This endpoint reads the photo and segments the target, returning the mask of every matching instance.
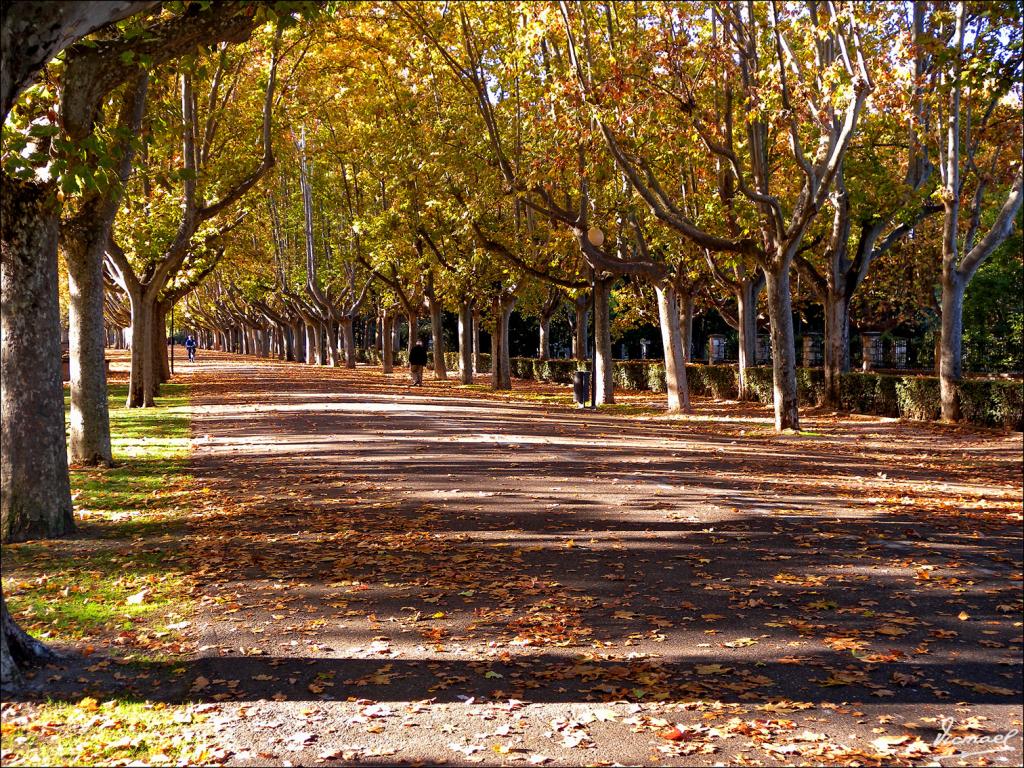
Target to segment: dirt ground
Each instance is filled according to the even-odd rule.
[[[769,408],[698,400],[691,416],[667,417],[656,394],[623,394],[624,405],[596,412],[564,406],[569,387],[515,381],[511,396],[439,380],[411,389],[404,371],[385,377],[379,368],[327,369],[201,351],[197,364],[176,361],[177,379],[192,384],[194,508],[184,546],[196,603],[190,660],[120,681],[91,660],[65,659],[68,701],[109,684],[110,694],[198,703],[219,761],[234,765],[786,765],[790,764],[1009,765],[1021,764],[1022,434],[811,411],[800,435],[774,435]]]
[[[190,696],[224,703],[215,719],[233,764],[448,763],[587,765],[837,762],[958,764],[949,737],[995,735],[1021,728],[1021,436],[824,413],[807,415],[804,436],[775,436],[767,408],[700,402],[691,418],[607,414],[500,397],[445,381],[409,389],[403,372],[385,378],[378,369],[329,370],[206,353],[186,375],[193,381],[194,470],[203,488],[232,502],[225,511],[205,516],[194,527],[195,576],[202,598],[199,650]],[[965,760],[1020,763],[1020,737],[1009,737],[1010,750]],[[565,387],[529,384],[524,394],[565,393]]]

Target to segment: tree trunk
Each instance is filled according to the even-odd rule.
[[[418,325],[419,317],[417,312],[407,312],[408,335],[407,344],[407,351],[410,352],[418,339]]]
[[[152,407],[159,388],[159,365],[156,349],[158,345],[155,335],[159,332],[157,309],[155,298],[149,296],[149,290],[144,290],[142,303],[145,308],[144,326],[142,332],[138,337],[142,360],[143,407]]]
[[[0,684],[5,688],[4,693],[21,682],[20,669],[25,666],[44,662],[57,658],[44,645],[27,634],[19,627],[10,614],[4,597],[0,588]]]
[[[506,297],[495,300],[495,310],[496,324],[495,333],[492,337],[491,366],[492,390],[508,390],[512,389],[511,382],[509,347],[509,327],[510,317],[516,302],[515,297]]]
[[[458,327],[459,353],[459,365],[460,383],[465,384],[473,384],[473,372],[474,350],[472,344],[472,331],[473,319],[472,306],[467,300],[459,304]]]
[[[681,333],[681,341],[684,364],[691,362],[692,358],[693,340],[694,296],[692,292],[678,294],[678,299]]]
[[[126,403],[127,408],[153,407],[152,343],[153,309],[144,292],[140,290],[138,294],[129,293],[131,311],[132,331],[131,358],[128,395]],[[149,365],[148,387],[146,369]]]
[[[849,340],[849,299],[833,290],[827,290],[824,303],[825,330],[824,351],[824,378],[825,384],[824,403],[830,407],[837,408],[841,406],[841,375],[850,370]]]
[[[941,316],[941,344],[939,366],[939,371],[942,420],[948,422],[960,421],[961,413],[958,386],[962,376],[962,325],[963,303],[967,281],[959,273],[947,271],[942,277]]]
[[[307,321],[305,324],[305,362],[308,366],[317,364],[316,338],[313,323]]]
[[[596,369],[594,373],[596,389],[596,401],[597,405],[614,403],[613,361],[612,353],[610,306],[610,292],[615,276],[595,280],[594,313],[596,357]]]
[[[382,318],[382,332],[381,336],[382,348],[382,367],[384,375],[393,373],[394,356],[394,335],[395,317],[391,314],[385,313]]]
[[[283,361],[291,360],[288,347],[286,329],[286,327],[276,322],[273,327],[274,329],[276,345],[276,356],[278,360]]]
[[[750,387],[748,370],[756,364],[757,324],[756,320],[758,296],[763,284],[761,277],[748,277],[740,280],[738,288],[735,293],[737,308],[737,328],[739,336],[738,361],[738,399],[742,401],[755,399]]]
[[[344,349],[345,367],[352,369],[356,368],[356,349],[354,331],[354,319],[350,316],[344,316],[341,321],[340,326],[343,345]]]
[[[588,309],[589,301],[586,296],[580,296],[574,302],[575,323],[573,341],[573,356],[576,361],[582,362],[588,360],[588,345],[587,341],[588,337],[587,330],[589,319],[589,313]]]
[[[680,325],[680,313],[675,289],[669,285],[655,284],[664,352],[668,412],[686,412],[690,410],[690,405]]]
[[[170,380],[169,351],[167,333],[167,319],[168,309],[159,301],[154,304],[154,319],[152,333],[156,388],[153,393],[155,398],[159,393],[159,385]]]
[[[339,342],[337,325],[332,319],[328,319],[324,326],[326,334],[327,354],[327,364],[332,367],[339,367],[340,363],[339,356]]]
[[[481,353],[480,338],[480,314],[474,309],[471,313],[471,327],[470,331],[471,339],[471,346],[473,358],[473,369],[474,373],[480,368],[479,357]]]
[[[789,268],[777,272],[765,271],[771,332],[771,344],[773,359],[773,375],[775,427],[778,432],[787,429],[799,430],[798,394],[796,380],[795,348],[789,275]]]
[[[70,462],[82,465],[111,465],[113,461],[110,434],[105,356],[103,256],[94,258],[76,242],[65,248],[69,290],[69,342],[71,390],[70,429]]]
[[[539,319],[539,337],[538,358],[541,360],[548,360],[550,357],[550,328],[551,316],[546,316],[542,315]]]
[[[433,367],[436,378],[440,380],[447,380],[447,370],[445,358],[445,348],[443,335],[442,312],[441,302],[435,298],[429,298],[429,305],[433,353]]]
[[[0,540],[13,541],[65,535],[74,529],[69,483],[63,407],[57,253],[59,217],[50,185],[16,180],[4,175],[0,189],[0,335],[0,483]]]
[[[291,325],[291,344],[294,362],[304,363],[306,359],[305,344],[305,325],[301,320]]]

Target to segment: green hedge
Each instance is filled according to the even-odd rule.
[[[761,366],[747,368],[747,375],[748,388],[755,400],[763,404],[772,404],[774,395],[773,374],[771,367]]]
[[[715,365],[687,364],[687,381],[691,394],[719,399],[736,399],[738,395],[738,370],[728,365]]]
[[[647,391],[652,389],[649,377],[650,371],[650,365],[645,361],[615,361],[613,365],[613,381],[616,387],[633,390]],[[661,366],[663,376],[663,366],[656,364]]]
[[[941,412],[938,378],[930,376],[903,376],[870,372],[851,372],[842,375],[840,381],[840,405],[846,411],[918,420],[937,420]],[[992,379],[968,379],[961,382],[958,389],[964,421],[976,424],[1021,430],[1024,425],[1024,385],[1021,381]],[[687,364],[687,376],[690,394],[717,399],[736,399],[738,391],[738,371],[735,366]],[[576,370],[589,370],[591,362],[568,359],[539,360],[532,358],[511,358],[510,363],[513,378],[571,384]],[[613,382],[619,388],[660,393],[666,391],[664,363],[657,360],[615,361],[613,368]],[[797,368],[798,399],[802,406],[820,405],[824,399],[824,376],[821,368]],[[754,400],[770,406],[773,401],[773,370],[766,366],[748,368],[748,384]],[[476,354],[476,373],[490,373],[490,354]],[[373,350],[359,350],[360,361],[379,364],[379,355]],[[446,352],[446,364],[449,370],[458,370],[458,353]],[[396,366],[407,366],[407,352],[396,352]]]
[[[840,375],[840,404],[843,409],[853,412],[893,416],[900,415],[897,385],[902,377],[883,374],[852,372]]]
[[[935,377],[908,377],[900,377],[896,385],[899,413],[900,417],[917,420],[937,420],[941,414],[941,404],[939,392],[939,380]]]
[[[1010,428],[1018,430],[1024,429],[1024,383],[1018,381],[998,380],[968,379],[960,382],[958,389],[962,414],[963,418],[969,422]]]

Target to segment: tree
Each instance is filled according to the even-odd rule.
[[[759,238],[715,235],[696,225],[664,189],[649,161],[636,148],[628,149],[610,125],[625,122],[627,112],[619,101],[602,96],[605,90],[617,88],[622,76],[610,78],[599,87],[592,79],[594,63],[589,47],[584,62],[573,32],[573,15],[563,2],[562,14],[575,77],[582,95],[592,107],[609,151],[631,184],[656,217],[709,251],[745,254],[755,259],[765,275],[771,326],[776,430],[799,428],[790,282],[790,269],[811,223],[826,201],[872,85],[860,42],[859,28],[852,5],[844,14],[832,3],[812,4],[797,15],[780,14],[776,4],[718,4],[707,14],[716,24],[693,42],[682,30],[683,22],[706,28],[705,9],[695,4],[677,11],[661,33],[665,63],[643,73],[653,92],[669,99],[707,150],[727,163],[740,193],[754,211]],[[706,59],[721,70],[727,91],[724,106],[715,113],[714,105],[705,105],[710,91],[689,71],[691,61]],[[737,79],[743,92],[745,118],[735,119],[738,105],[730,84]],[[590,37],[587,7],[580,6],[577,15],[585,41]],[[797,175],[785,177],[776,173],[777,164],[786,161]],[[744,145],[735,141],[733,126],[738,122],[744,126]],[[818,144],[810,157],[804,147],[811,140]],[[782,117],[780,131],[773,131],[776,113]],[[790,46],[790,35],[800,38],[801,46]],[[788,143],[784,150],[779,146],[782,135]]]
[[[218,129],[223,127],[226,108],[231,107],[234,88],[222,95],[224,78],[241,63],[233,62],[226,46],[221,47],[207,93],[205,114],[200,115],[191,71],[180,74],[180,105],[168,143],[158,152],[153,148],[146,155],[152,167],[145,172],[168,174],[181,180],[181,198],[173,199],[162,186],[141,182],[129,197],[131,208],[155,207],[165,213],[161,216],[150,215],[148,226],[141,226],[135,218],[129,232],[130,252],[124,249],[115,227],[108,238],[106,255],[113,274],[131,301],[133,337],[128,407],[151,407],[159,385],[153,341],[164,338],[164,325],[159,306],[162,292],[182,267],[192,251],[197,233],[204,240],[219,238],[239,223],[237,219],[216,225],[216,219],[232,207],[274,164],[271,126],[282,26],[279,22],[272,44],[266,87],[262,100],[261,146],[263,155],[256,166],[226,182],[216,178],[218,149],[225,154],[225,144],[214,144]],[[208,189],[216,189],[216,200],[205,199]],[[198,125],[204,125],[202,136],[198,135]],[[180,151],[175,145],[180,136]],[[177,156],[182,160],[175,169]],[[134,265],[130,253],[137,258]]]
[[[953,7],[951,22],[942,8],[934,10],[930,19],[940,36],[944,25],[952,26],[951,54],[940,74],[941,92],[946,101],[938,134],[943,215],[941,295],[941,355],[939,364],[942,419],[948,421],[959,420],[961,413],[957,386],[962,376],[963,301],[966,288],[983,263],[1012,232],[1015,218],[1021,207],[1024,170],[1020,147],[1020,81],[1022,61],[1019,54],[1007,57],[1003,51],[1014,49],[1001,39],[1008,29],[1015,30],[1010,41],[1020,47],[1020,26],[1001,23],[1014,17],[1016,10],[1012,4],[990,7],[958,2]],[[1003,203],[985,233],[981,235],[987,189],[997,181],[1000,164],[1012,157],[1013,178]],[[1002,142],[997,132],[1002,98],[1015,82],[1018,86],[1009,143]],[[966,231],[962,231],[961,222],[965,184],[970,179],[974,186],[966,223]]]

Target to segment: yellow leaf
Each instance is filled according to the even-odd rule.
[[[78,708],[86,711],[96,711],[98,708],[98,702],[95,698],[89,697],[84,697],[77,705]]]
[[[697,673],[701,675],[711,675],[724,674],[732,670],[731,668],[725,667],[719,664],[704,664],[702,665],[697,665],[696,668]]]
[[[192,690],[196,691],[204,689],[209,686],[209,680],[203,676],[200,676],[195,679],[192,686]]]

